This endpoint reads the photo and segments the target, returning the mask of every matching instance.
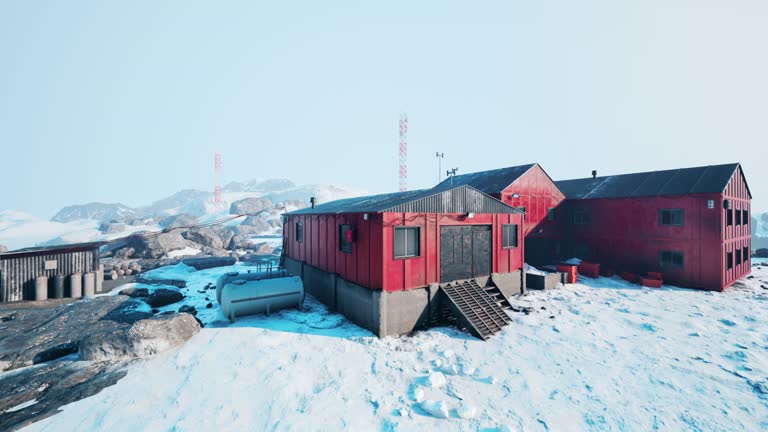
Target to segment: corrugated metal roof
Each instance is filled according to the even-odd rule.
[[[559,181],[555,183],[568,199],[590,199],[678,195],[705,193],[722,193],[736,170],[740,168],[738,163],[729,164],[637,173]]]
[[[446,188],[439,185],[435,188],[360,197],[338,200],[318,205],[314,208],[307,208],[288,213],[288,215],[321,214],[398,212],[429,213],[500,213],[505,214],[522,212],[468,185],[462,185]]]
[[[7,252],[0,254],[0,259],[10,258],[19,255],[42,255],[60,253],[65,253],[71,251],[79,251],[97,248],[105,244],[105,242],[90,242],[86,243],[68,244],[63,245],[40,247],[31,247]]]
[[[447,188],[464,185],[468,185],[486,194],[498,194],[500,193],[536,164],[534,163],[523,165],[510,167],[455,176],[451,179],[447,179],[440,183],[436,188]]]

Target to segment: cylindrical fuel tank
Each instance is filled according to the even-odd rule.
[[[80,273],[76,273],[70,276],[70,296],[73,298],[82,298],[82,277]]]
[[[64,298],[65,277],[62,275],[56,275],[54,278],[54,297],[58,299]]]
[[[223,289],[225,285],[235,280],[251,281],[265,278],[265,274],[261,273],[248,273],[230,272],[222,275],[217,279],[216,288],[216,295],[217,303],[221,304],[221,294]]]
[[[237,279],[225,285],[222,291],[221,300],[221,308],[224,315],[232,321],[238,317],[263,313],[268,314],[286,308],[299,308],[303,305],[304,289],[301,277],[291,277],[248,281]]]
[[[95,274],[90,272],[83,274],[83,293],[84,297],[95,297]]]
[[[48,278],[45,276],[39,276],[36,278],[35,289],[35,300],[39,301],[48,299]]]

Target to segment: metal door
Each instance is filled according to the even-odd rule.
[[[488,225],[480,225],[478,226],[447,226],[441,227],[440,246],[441,265],[440,266],[441,282],[445,282],[489,275],[492,270],[491,249],[492,243],[491,239],[492,227]]]

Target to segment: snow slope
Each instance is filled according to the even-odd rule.
[[[92,431],[311,430],[394,430],[657,431],[755,431],[768,429],[768,291],[758,285],[768,283],[768,269],[754,267],[756,279],[746,280],[723,294],[673,288],[643,289],[616,278],[589,280],[547,292],[536,292],[513,302],[535,308],[531,315],[513,314],[513,323],[486,343],[449,328],[431,329],[410,337],[378,339],[307,297],[306,311],[286,310],[270,316],[249,317],[232,324],[224,321],[217,306],[205,310],[206,297],[216,297],[204,286],[232,267],[199,271],[181,265],[156,270],[156,277],[179,276],[189,281],[188,301],[203,310],[198,316],[209,325],[182,348],[133,365],[124,379],[93,397],[65,406],[62,413],[26,428],[31,431],[87,430]],[[447,413],[448,419],[434,418],[424,408],[440,416]]]

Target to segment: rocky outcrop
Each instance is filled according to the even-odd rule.
[[[51,220],[55,222],[68,223],[76,220],[89,219],[101,221],[111,221],[122,222],[135,216],[136,210],[119,203],[112,204],[95,202],[81,205],[75,205],[66,207],[59,211]]]
[[[160,288],[152,292],[148,297],[144,298],[144,300],[147,304],[153,308],[157,308],[169,305],[180,301],[185,297],[181,292],[169,289]]]
[[[158,315],[148,319],[137,321],[129,329],[118,329],[113,332],[93,334],[80,342],[79,355],[82,360],[96,362],[146,358],[168,350],[182,344],[198,333],[201,327],[192,315],[185,313],[173,313],[165,315]]]
[[[125,231],[125,225],[116,223],[102,223],[97,230],[105,234],[119,233]]]
[[[164,218],[159,221],[159,225],[164,229],[176,228],[183,227],[190,227],[195,225],[199,223],[199,220],[194,216],[186,214],[177,214],[179,215],[169,216]]]
[[[755,257],[762,258],[768,258],[768,248],[760,248],[762,249],[757,249],[754,254]]]
[[[124,258],[142,258],[157,259],[165,256],[169,252],[177,250],[181,250],[194,245],[189,243],[179,232],[174,231],[150,236],[140,236],[136,235],[128,237],[124,249],[128,250],[133,249],[129,254],[126,252],[116,251],[114,255]]]
[[[8,252],[8,248],[2,245],[0,245],[0,254],[3,253]]]
[[[203,228],[194,228],[181,234],[184,238],[197,244],[215,249],[221,249],[225,247],[223,241],[217,232],[209,228],[201,227]]]
[[[274,206],[270,198],[262,197],[260,198],[248,198],[233,202],[230,207],[230,214],[238,215],[241,214],[255,214],[262,211],[271,209]]]
[[[114,384],[125,375],[123,366],[127,360],[147,357],[181,345],[201,330],[198,321],[189,313],[173,313],[155,316],[151,313],[140,311],[144,307],[141,300],[122,296],[101,296],[89,300],[32,302],[0,305],[0,371],[15,370],[0,376],[0,430],[15,430],[56,413],[60,407],[95,394],[104,388]],[[35,400],[34,404],[19,410],[7,412],[10,408]]]

